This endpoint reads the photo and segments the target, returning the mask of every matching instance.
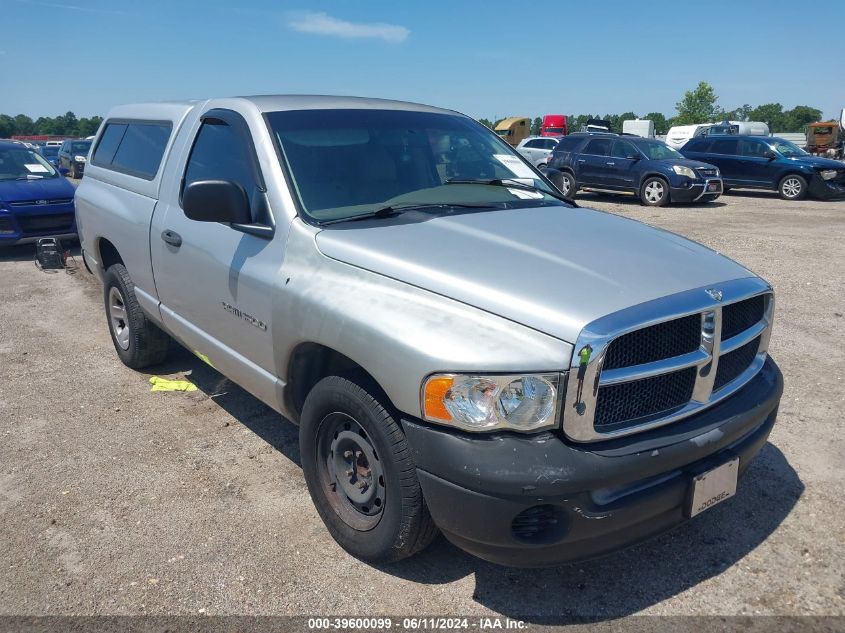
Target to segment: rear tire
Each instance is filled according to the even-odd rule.
[[[665,206],[670,201],[670,195],[668,182],[662,178],[658,177],[649,177],[643,184],[640,190],[640,198],[642,203],[647,206],[660,207]]]
[[[141,309],[134,292],[134,285],[125,267],[121,264],[114,264],[107,270],[104,280],[104,303],[109,331],[117,354],[122,362],[130,368],[139,369],[162,362],[167,356],[170,341],[169,336],[148,319]]]
[[[782,199],[791,200],[801,200],[805,198],[807,194],[807,181],[802,176],[795,174],[789,174],[782,179],[778,186],[778,193]]]
[[[354,556],[365,561],[387,563],[407,558],[427,547],[438,533],[426,506],[405,435],[395,418],[373,395],[379,390],[367,381],[360,380],[368,389],[346,378],[332,376],[322,379],[308,394],[302,412],[299,435],[301,461],[310,496],[328,531],[338,544]]]

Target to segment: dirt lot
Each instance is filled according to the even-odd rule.
[[[119,363],[107,334],[99,285],[82,269],[74,275],[40,273],[32,263],[33,247],[17,247],[0,254],[0,614],[498,614],[535,621],[582,616],[612,618],[633,614],[845,614],[845,446],[841,413],[845,407],[845,202],[785,202],[770,194],[728,194],[712,205],[649,209],[627,200],[582,196],[580,204],[616,212],[696,239],[750,267],[775,285],[778,303],[771,352],[784,370],[786,388],[774,434],[742,483],[738,495],[666,536],[597,561],[557,569],[524,571],[501,568],[470,557],[441,539],[422,555],[392,567],[376,568],[353,559],[331,541],[310,502],[300,469],[296,428],[189,354],[178,349],[157,375],[189,376],[201,389],[193,393],[150,393],[149,374],[133,372]]]

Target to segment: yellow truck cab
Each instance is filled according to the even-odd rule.
[[[522,117],[509,117],[499,122],[495,127],[494,132],[509,144],[515,147],[530,134],[530,119]]]

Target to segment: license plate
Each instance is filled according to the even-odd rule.
[[[708,186],[708,191],[714,192],[720,190],[719,184],[717,183],[710,183]]]
[[[694,477],[692,481],[691,500],[688,512],[689,517],[693,517],[727,499],[735,495],[737,486],[739,462],[739,458],[737,457],[715,468]]]

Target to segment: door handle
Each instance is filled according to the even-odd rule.
[[[578,159],[577,163],[582,164],[586,162],[586,160],[584,159]]]
[[[614,166],[615,164],[615,162],[609,161],[611,162],[606,162],[606,165],[610,166]]]
[[[171,245],[175,247],[180,247],[182,243],[182,239],[180,235],[174,231],[168,229],[163,231],[161,235],[162,240]]]

